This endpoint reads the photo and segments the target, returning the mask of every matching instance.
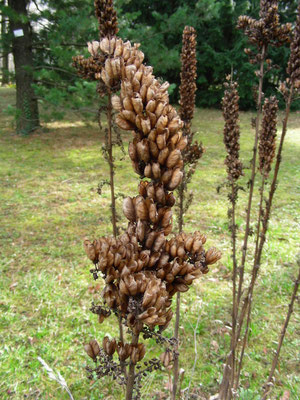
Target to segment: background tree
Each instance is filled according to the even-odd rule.
[[[17,116],[16,120],[17,124],[17,132],[26,134],[36,129],[39,125],[38,103],[32,86],[34,78],[33,75],[33,69],[34,63],[32,49],[32,35],[30,22],[28,18],[27,9],[28,1],[24,0],[8,0],[8,4],[10,8],[9,19],[10,31],[12,39],[12,51],[14,59],[15,68],[16,92],[16,100]]]
[[[157,76],[170,82],[171,102],[176,103],[179,97],[181,33],[185,25],[195,26],[198,39],[197,52],[197,92],[196,105],[202,107],[219,107],[222,96],[222,84],[225,76],[233,70],[240,83],[240,108],[245,110],[255,107],[252,95],[252,89],[255,84],[253,71],[254,67],[247,62],[247,55],[241,51],[246,45],[245,39],[236,28],[238,15],[245,14],[257,18],[259,1],[235,0],[202,0],[197,1],[177,0],[171,4],[165,2],[144,0],[117,0],[116,7],[119,19],[120,37],[141,43],[142,49],[147,55],[146,61],[153,66]],[[72,57],[83,52],[86,43],[97,35],[97,21],[93,12],[93,0],[37,0],[10,1],[8,8],[2,0],[0,7],[3,17],[8,18],[15,24],[21,22],[28,25],[28,39],[13,38],[10,34],[2,38],[2,54],[5,45],[8,51],[12,52],[12,45],[24,40],[31,40],[31,60],[24,70],[31,79],[31,85],[34,89],[35,96],[39,101],[42,121],[63,118],[66,111],[80,112],[80,119],[93,112],[96,118],[99,102],[95,91],[96,87],[95,82],[81,81],[72,67]],[[288,53],[286,48],[272,50],[272,58],[279,66],[266,76],[264,91],[268,96],[279,81],[283,80]],[[297,4],[297,0],[288,0],[280,3],[280,17],[283,22],[294,21]],[[14,11],[14,6],[23,3],[23,10],[21,14]],[[299,102],[295,102],[293,107],[299,106]],[[32,109],[34,126],[35,114]],[[18,101],[17,108],[22,110]],[[31,131],[31,126],[24,131]]]
[[[2,60],[2,71],[1,84],[2,86],[6,85],[9,81],[8,72],[8,57],[9,55],[7,46],[8,42],[7,37],[7,20],[3,13],[1,16],[1,54],[0,56]],[[2,8],[6,6],[6,0],[2,0],[1,4]]]

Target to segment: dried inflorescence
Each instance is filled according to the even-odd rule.
[[[293,32],[293,36],[290,48],[291,51],[290,56],[288,63],[287,71],[289,75],[289,81],[293,84],[295,91],[300,91],[300,5],[299,3],[296,24]]]
[[[259,137],[259,168],[261,173],[267,178],[271,169],[271,165],[273,160],[275,156],[276,146],[276,134],[278,102],[275,96],[271,96],[270,98],[266,98],[263,108],[263,114],[262,125]]]
[[[129,42],[124,43],[121,39],[105,38],[99,43],[98,50],[107,57],[99,76],[106,84],[114,86],[121,81],[121,94],[112,98],[113,107],[118,111],[116,122],[120,128],[134,132],[133,142],[129,146],[129,153],[134,169],[143,180],[139,183],[139,195],[133,198],[127,197],[124,202],[123,211],[129,222],[127,232],[117,238],[102,238],[91,242],[86,240],[84,244],[88,256],[96,266],[92,271],[95,278],[102,273],[106,283],[103,293],[104,300],[109,307],[121,316],[134,333],[140,333],[144,324],[153,329],[157,326],[164,330],[172,318],[171,297],[178,291],[186,291],[193,280],[208,270],[208,266],[220,259],[220,252],[215,249],[204,250],[205,236],[199,233],[179,235],[168,241],[165,237],[172,231],[172,207],[176,201],[172,192],[181,183],[183,162],[181,152],[185,148],[187,140],[182,133],[183,124],[176,111],[168,102],[168,83],[160,84],[152,74],[152,68],[143,64],[144,55],[136,45],[132,46]]]
[[[260,49],[269,45],[278,47],[288,42],[289,42],[292,25],[288,23],[280,25],[278,10],[278,0],[260,0],[260,19],[258,20],[244,15],[239,17],[238,22],[238,28],[244,30],[249,39],[250,43],[254,44]]]
[[[239,103],[238,86],[237,82],[228,81],[224,83],[225,89],[224,96],[222,100],[223,116],[225,121],[224,130],[224,143],[228,154],[225,161],[227,168],[228,177],[231,182],[235,181],[243,174],[242,167],[242,163],[239,158],[239,151],[240,147],[239,142],[240,133],[239,120]]]
[[[109,37],[116,36],[118,32],[118,28],[117,17],[116,12],[113,5],[113,0],[95,0],[94,5],[95,3],[95,13],[99,23],[100,40],[104,37]]]
[[[196,54],[196,32],[194,28],[187,25],[184,29],[182,37],[181,68],[181,72],[180,76],[181,80],[180,89],[180,106],[179,113],[180,117],[184,123],[184,134],[189,136],[190,132],[190,124],[194,114],[195,101],[196,83],[197,70],[196,63],[197,65]]]
[[[73,66],[77,71],[79,75],[84,79],[98,81],[97,91],[101,97],[105,96],[108,92],[108,91],[113,93],[119,90],[119,84],[113,85],[111,81],[101,79],[100,75],[107,60],[113,56],[112,52],[105,52],[99,51],[100,44],[98,41],[88,42],[88,50],[91,55],[89,58],[85,58],[81,55],[73,57]],[[100,40],[103,38],[116,40],[116,36],[118,32],[116,12],[113,5],[113,0],[95,0],[95,13],[99,23],[99,32]],[[116,69],[120,67],[112,63],[111,68]],[[104,45],[108,43],[105,41]]]
[[[187,25],[184,29],[182,39],[181,68],[180,102],[179,100],[180,106],[179,113],[180,117],[183,122],[183,133],[187,140],[187,145],[183,152],[183,156],[184,164],[189,166],[189,170],[186,174],[183,184],[186,186],[194,171],[197,163],[203,154],[203,145],[193,141],[194,132],[191,131],[191,123],[194,113],[195,104],[196,82],[197,70],[196,63],[197,65],[196,54],[196,32],[194,28]]]

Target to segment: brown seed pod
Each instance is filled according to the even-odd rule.
[[[131,221],[135,221],[136,217],[135,209],[134,204],[132,198],[128,197],[124,199],[123,204],[123,212],[126,218]]]
[[[173,172],[171,179],[168,185],[168,188],[171,190],[173,190],[181,183],[183,175],[182,171],[178,168],[176,168]]]
[[[180,150],[176,149],[169,154],[169,155],[167,159],[166,164],[167,168],[171,169],[171,168],[175,167],[178,162],[181,158],[181,154]]]
[[[170,365],[173,361],[173,355],[172,353],[168,348],[165,352],[160,355],[160,359],[165,368],[169,367]]]
[[[143,139],[141,142],[137,143],[136,149],[140,160],[145,161],[143,162],[148,163],[150,159],[150,154],[148,141],[147,139]]]
[[[133,106],[136,113],[137,114],[141,114],[143,111],[143,102],[141,96],[139,94],[135,94],[135,96],[131,99],[132,101]]]
[[[84,345],[84,349],[90,358],[91,357],[95,362],[97,356],[100,352],[100,348],[98,342],[94,339],[90,341],[89,344]]]
[[[142,196],[139,196],[136,198],[135,209],[137,217],[141,219],[142,220],[147,220],[148,218],[148,209],[145,201]]]
[[[107,355],[112,356],[116,350],[117,346],[116,341],[115,339],[109,340],[109,339],[106,335],[103,340],[103,345],[102,343],[103,349]]]
[[[221,252],[214,247],[212,247],[206,252],[205,257],[205,261],[207,265],[210,265],[216,263],[221,257]]]
[[[119,114],[116,118],[116,123],[121,129],[126,130],[132,130],[134,129],[134,125],[132,123],[125,119]]]

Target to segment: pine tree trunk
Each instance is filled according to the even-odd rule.
[[[1,85],[3,86],[9,83],[9,79],[8,74],[9,73],[8,68],[8,57],[9,53],[7,47],[8,47],[7,38],[7,23],[6,19],[4,15],[2,15],[1,18],[1,28],[2,48],[2,72]],[[1,2],[2,6],[6,6],[6,0],[2,0]]]
[[[39,125],[38,103],[32,87],[33,81],[33,63],[32,42],[31,29],[29,21],[24,22],[24,16],[28,17],[26,6],[28,1],[24,0],[8,0],[8,4],[15,14],[15,16],[10,17],[10,30],[12,34],[12,47],[15,65],[16,87],[17,126],[17,133],[27,134],[36,129]],[[21,36],[16,36],[16,30],[20,30]],[[17,16],[22,16],[22,20]]]

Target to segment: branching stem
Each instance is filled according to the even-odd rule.
[[[239,305],[241,299],[244,274],[245,264],[247,254],[247,250],[250,227],[251,212],[253,193],[255,181],[256,171],[256,163],[258,143],[259,132],[260,122],[260,118],[262,110],[263,84],[264,74],[264,64],[266,53],[266,47],[264,44],[262,48],[261,57],[259,75],[258,99],[257,104],[257,112],[255,128],[255,138],[253,150],[252,167],[250,182],[249,195],[248,200],[245,232],[243,245],[242,250],[242,259],[239,271],[239,284],[238,289],[237,304]]]
[[[126,400],[132,400],[133,391],[135,378],[135,365],[131,360],[130,362],[128,371],[128,375],[126,389]],[[137,345],[138,344],[139,334],[132,333],[132,340],[131,344],[133,345]]]

